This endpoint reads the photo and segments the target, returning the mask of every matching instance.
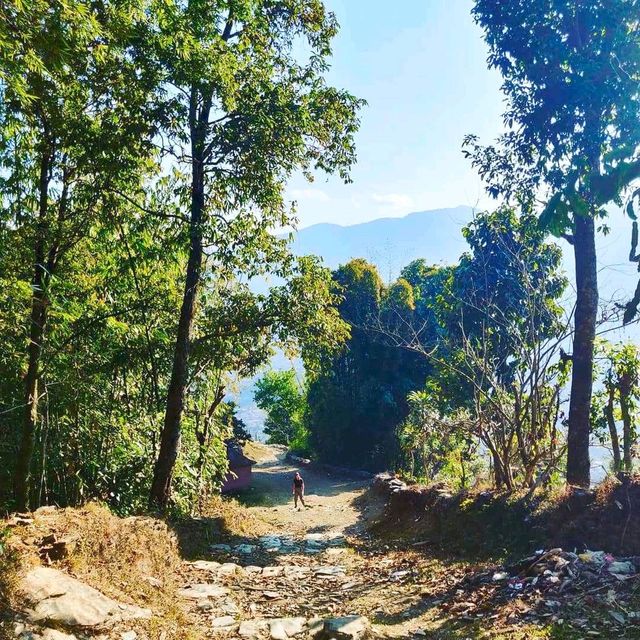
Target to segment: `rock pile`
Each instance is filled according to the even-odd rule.
[[[256,543],[243,542],[235,545],[227,544],[217,544],[211,545],[210,550],[215,553],[220,554],[234,555],[240,557],[245,557],[261,553],[278,554],[307,554],[311,555],[320,553],[329,549],[334,549],[346,546],[346,538],[340,534],[336,535],[320,533],[311,533],[306,535],[301,539],[297,539],[291,536],[284,536],[273,534],[261,536]],[[332,551],[332,554],[336,555],[340,552]]]
[[[613,637],[620,637],[614,629],[640,625],[640,612],[633,609],[638,606],[634,595],[640,576],[640,557],[616,557],[603,551],[587,551],[580,553],[554,548],[549,550],[541,550],[511,565],[462,577],[453,595],[439,605],[443,610],[469,620],[483,618],[489,615],[501,615],[507,623],[545,621],[564,622],[590,636],[602,635],[590,627],[590,617],[598,610],[601,624],[609,628]]]
[[[533,586],[546,592],[562,593],[568,590],[582,590],[598,586],[614,585],[635,576],[640,566],[640,558],[617,558],[602,551],[589,551],[579,554],[556,548],[548,551],[539,551],[502,571],[495,572],[492,577],[492,581],[505,582],[508,589],[517,592]]]
[[[346,617],[325,619],[296,617],[247,620],[237,623],[231,618],[225,626],[221,625],[227,621],[220,619],[218,630],[231,634],[235,634],[243,640],[260,640],[268,638],[272,640],[287,640],[291,638],[296,638],[310,640],[366,640],[372,637],[371,625],[365,616],[348,616]]]

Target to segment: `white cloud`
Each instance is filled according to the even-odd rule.
[[[291,191],[292,197],[297,200],[311,200],[319,202],[325,202],[330,200],[329,196],[323,191],[319,189],[307,188],[302,189],[295,189]]]
[[[405,194],[393,193],[387,194],[373,194],[372,199],[376,202],[382,205],[381,209],[393,212],[403,212],[408,213],[413,204],[413,199],[409,196]]]

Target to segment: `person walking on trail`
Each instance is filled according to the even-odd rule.
[[[299,472],[296,472],[293,478],[292,488],[292,492],[294,496],[294,508],[299,510],[298,505],[298,499],[299,499],[303,507],[307,507],[304,501],[304,481]]]

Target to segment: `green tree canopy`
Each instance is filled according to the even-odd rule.
[[[473,12],[489,46],[489,65],[501,71],[506,104],[504,119],[507,129],[495,146],[481,147],[474,136],[467,137],[464,148],[486,181],[490,194],[515,199],[529,207],[540,196],[548,203],[539,217],[544,227],[565,238],[574,246],[576,277],[576,301],[567,470],[567,482],[588,487],[590,482],[589,440],[590,426],[589,419],[593,366],[593,349],[598,308],[597,264],[595,243],[596,221],[605,215],[604,205],[621,202],[625,191],[640,174],[640,36],[637,19],[639,6],[637,0],[618,0],[611,2],[544,0],[497,3],[490,0],[476,0]]]
[[[173,470],[179,451],[192,334],[202,277],[208,270],[217,280],[240,275],[250,278],[270,273],[283,277],[290,273],[291,260],[284,240],[276,238],[272,230],[295,222],[293,211],[284,198],[285,181],[297,170],[311,179],[314,170],[336,173],[346,180],[355,156],[353,136],[358,126],[357,112],[362,102],[343,90],[329,86],[325,80],[332,40],[338,30],[335,18],[319,0],[224,0],[191,0],[187,2],[158,2],[146,54],[164,71],[166,88],[178,101],[177,116],[165,130],[169,151],[180,167],[174,175],[176,205],[187,228],[189,253],[160,449],[156,463],[149,503],[163,510],[170,497]]]
[[[264,430],[268,437],[268,443],[275,444],[290,445],[295,442],[299,442],[305,438],[305,417],[306,401],[304,388],[298,380],[297,372],[292,369],[284,371],[268,371],[256,384],[254,398],[258,407],[266,412],[267,416],[265,421]]]

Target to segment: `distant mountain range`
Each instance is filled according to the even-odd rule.
[[[402,218],[381,218],[369,222],[346,226],[324,223],[303,228],[295,234],[291,249],[297,255],[319,255],[328,267],[335,268],[355,257],[364,258],[377,266],[383,279],[389,281],[396,278],[403,267],[416,258],[424,258],[431,263],[454,263],[467,246],[460,231],[474,216],[471,207],[459,206],[451,208],[410,213]]]

